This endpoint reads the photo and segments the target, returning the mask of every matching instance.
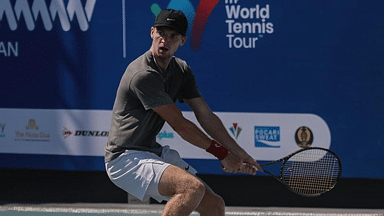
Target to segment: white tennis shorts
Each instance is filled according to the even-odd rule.
[[[143,201],[147,201],[151,197],[160,202],[164,200],[168,201],[172,197],[166,197],[159,194],[158,189],[158,185],[161,177],[165,169],[171,164],[179,167],[194,175],[198,172],[183,160],[181,158],[178,152],[172,149],[168,146],[164,146],[160,157],[153,153],[144,151],[127,150],[117,158],[110,162],[106,163],[106,170],[110,179],[114,184],[128,193]]]

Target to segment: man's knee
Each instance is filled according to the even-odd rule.
[[[173,166],[169,166],[165,171],[162,176],[159,185],[159,193],[164,196],[172,196],[181,194],[192,196],[201,199],[204,197],[205,191],[205,185],[198,179],[194,176],[177,167]]]
[[[203,183],[197,179],[191,176],[190,177],[187,181],[186,179],[186,184],[182,190],[183,191],[179,191],[179,193],[188,193],[196,197],[197,198],[201,199],[204,197],[205,193],[205,187],[204,183]]]
[[[222,197],[221,197],[217,195],[215,198],[215,200],[213,204],[213,208],[216,210],[214,212],[218,213],[215,215],[222,215],[224,216],[224,214],[221,214],[225,212],[225,202]]]
[[[196,209],[201,215],[218,216],[224,216],[225,214],[225,203],[223,199],[219,195],[215,194],[211,194],[208,199],[206,197],[205,202]]]

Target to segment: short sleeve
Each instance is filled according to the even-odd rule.
[[[197,81],[196,83],[195,77],[192,71],[188,65],[187,68],[185,72],[186,74],[186,78],[182,88],[181,93],[178,99],[181,103],[184,102],[183,99],[190,99],[194,98],[201,97],[201,94],[198,88]]]
[[[152,109],[152,108],[173,103],[173,102],[169,95],[165,91],[163,78],[159,74],[152,72],[145,71],[139,72],[132,78],[130,85],[130,90],[141,102],[146,110]]]

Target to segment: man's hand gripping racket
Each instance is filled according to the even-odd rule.
[[[255,175],[257,170],[262,170],[260,165],[250,156],[241,148],[238,148],[236,152],[231,152],[216,141],[212,139],[211,145],[205,150],[208,152],[217,157],[220,161],[222,165],[222,169],[226,172],[237,173],[237,172],[241,172],[247,174],[251,174]]]
[[[261,166],[256,162],[258,161],[255,160],[247,154],[242,155],[244,156],[239,156],[229,152],[227,156],[224,160],[221,160],[222,166],[223,171],[227,172],[236,173],[240,172],[243,173],[247,174],[256,175],[257,170],[262,171],[262,170]]]

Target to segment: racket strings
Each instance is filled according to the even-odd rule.
[[[337,181],[339,174],[340,167],[339,166],[339,162],[335,155],[327,151],[319,149],[312,149],[303,151],[291,157],[285,164],[283,171],[283,178],[288,187],[302,194],[307,195],[317,195],[327,191],[333,188]]]

